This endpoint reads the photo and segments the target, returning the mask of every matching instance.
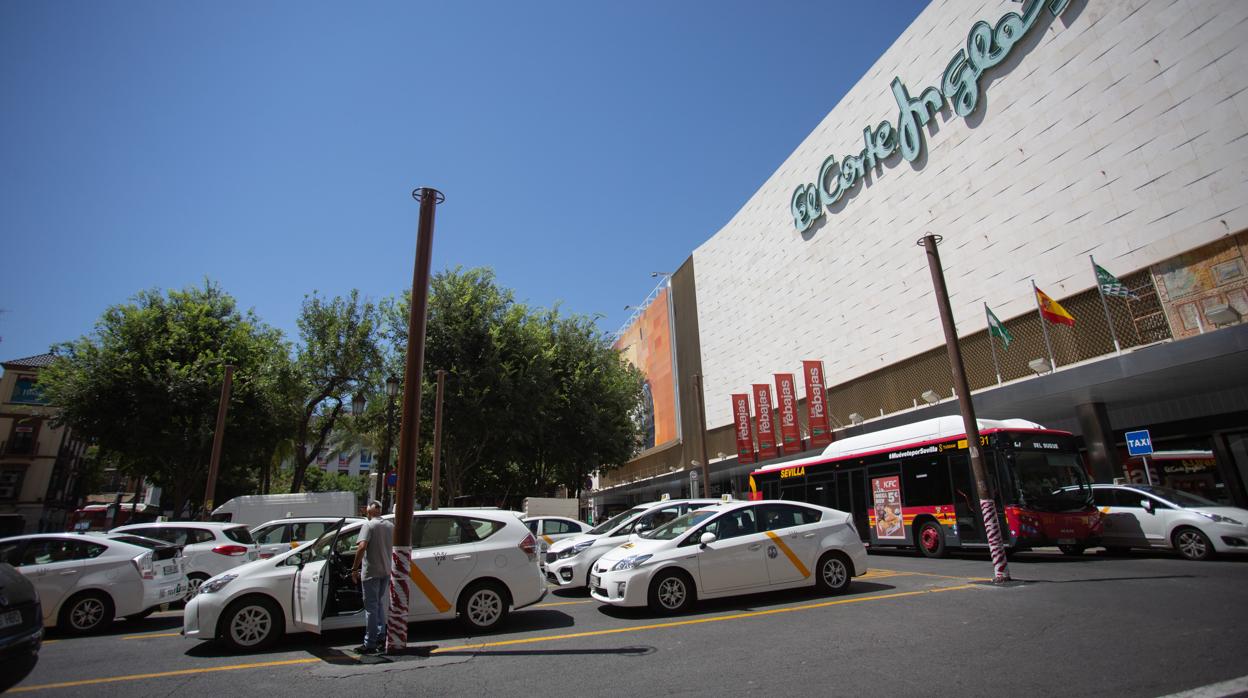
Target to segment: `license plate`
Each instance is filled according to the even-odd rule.
[[[21,621],[21,612],[16,610],[14,611],[10,611],[0,615],[0,629],[20,625]]]
[[[601,587],[601,581],[598,575],[591,574],[589,577],[589,586],[596,588]]]
[[[177,565],[167,565],[163,567],[162,572],[163,575],[174,575],[177,571]]]
[[[1072,538],[1059,538],[1057,542],[1060,545],[1072,545],[1076,544],[1076,540]]]

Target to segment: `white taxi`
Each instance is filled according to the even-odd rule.
[[[57,534],[36,534],[0,539],[0,561],[9,563],[34,584],[40,598],[45,626],[59,626],[63,631],[79,634],[103,630],[118,617],[141,618],[164,603],[180,599],[188,586],[177,546],[151,546],[148,542],[126,540],[95,533],[61,533]]]
[[[687,609],[697,598],[712,598],[813,585],[828,593],[842,593],[853,578],[868,570],[866,551],[848,513],[814,505],[784,501],[752,501],[693,511],[661,527],[639,535],[599,558],[589,576],[591,596],[599,601],[618,606],[648,606],[660,613],[677,613]]]
[[[522,519],[531,532],[538,538],[540,549],[543,555],[549,546],[558,541],[586,533],[591,530],[591,526],[578,520],[566,517],[554,516],[536,516]]]
[[[360,587],[349,578],[362,521],[351,521],[330,528],[317,540],[271,558],[259,560],[206,580],[184,610],[183,635],[200,640],[218,640],[236,650],[256,650],[272,645],[286,632],[364,627],[363,599]],[[412,522],[411,585],[408,621],[417,621],[458,617],[474,632],[488,631],[502,622],[509,612],[539,602],[548,591],[537,565],[537,540],[511,511],[471,509],[442,509],[414,513]]]
[[[587,586],[587,579],[591,566],[600,556],[626,541],[631,534],[655,529],[694,509],[720,504],[724,500],[708,499],[666,500],[638,505],[611,518],[587,533],[558,541],[546,550],[542,567],[548,581],[561,587],[576,588]]]

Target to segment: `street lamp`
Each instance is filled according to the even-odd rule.
[[[351,398],[350,409],[352,416],[358,417],[364,413],[366,406],[366,397],[362,392],[356,394]]]
[[[394,405],[394,399],[398,393],[401,381],[393,375],[386,379],[387,406],[386,411],[386,433],[375,499],[382,502],[384,511],[389,511],[389,493],[386,483],[389,474],[390,454],[392,443],[392,429]]]

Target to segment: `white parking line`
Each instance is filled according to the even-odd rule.
[[[1248,675],[1233,679],[1159,697],[1160,698],[1222,698],[1248,691]]]

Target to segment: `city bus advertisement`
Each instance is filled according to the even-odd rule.
[[[877,538],[882,539],[905,539],[905,534],[900,487],[900,476],[895,475],[886,477],[872,478],[871,482],[874,508],[874,526]]]

